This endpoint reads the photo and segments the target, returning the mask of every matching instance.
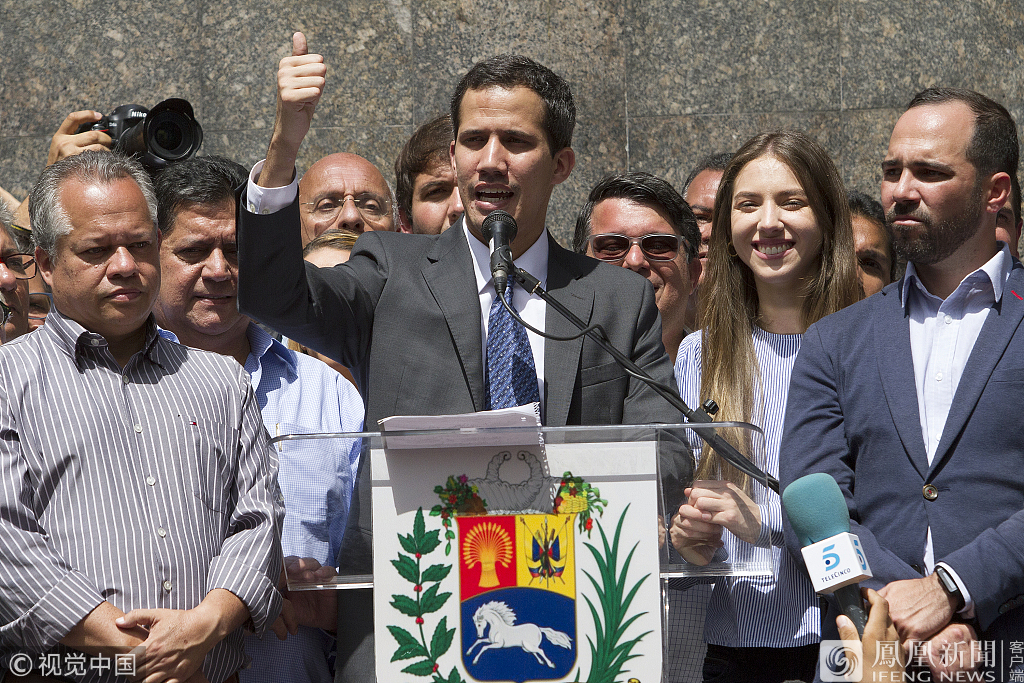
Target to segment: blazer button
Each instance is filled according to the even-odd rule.
[[[937,499],[938,495],[938,491],[935,486],[930,484],[923,485],[923,495],[926,500],[933,501]]]

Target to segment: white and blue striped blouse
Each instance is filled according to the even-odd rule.
[[[732,647],[793,647],[814,644],[820,640],[820,616],[817,598],[801,564],[788,553],[784,545],[780,496],[754,483],[754,499],[761,511],[762,533],[755,544],[747,544],[723,529],[724,548],[732,561],[771,563],[777,568],[776,576],[728,577],[716,579],[707,611],[704,640],[711,644]],[[760,373],[760,386],[755,385],[755,406],[749,421],[765,430],[764,447],[754,446],[754,461],[771,476],[778,476],[780,447],[790,376],[803,336],[799,334],[774,334],[754,327],[753,342]],[[700,405],[702,333],[697,332],[685,338],[678,351],[675,370],[681,396],[688,405]],[[701,442],[693,444],[694,455],[699,461]]]

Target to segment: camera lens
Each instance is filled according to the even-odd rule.
[[[157,114],[153,119],[149,127],[150,135],[149,146],[155,154],[169,161],[177,160],[193,153],[195,148],[194,123],[182,114],[172,111],[164,111]]]

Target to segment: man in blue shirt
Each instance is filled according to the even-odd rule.
[[[317,359],[290,350],[240,312],[236,304],[237,274],[234,188],[245,180],[246,169],[225,159],[208,157],[179,162],[162,173],[157,182],[158,220],[163,236],[160,251],[162,282],[155,312],[158,323],[182,344],[234,357],[249,373],[267,430],[272,435],[360,431],[364,407],[353,384]],[[286,442],[279,454],[281,462],[279,479],[287,510],[282,537],[284,553],[297,559],[286,563],[290,576],[324,566],[306,579],[331,577],[344,530],[358,456],[358,441],[315,440]],[[327,632],[336,626],[336,600],[333,592],[326,599],[306,593],[289,596],[299,627],[285,642],[248,637],[245,650],[253,657],[252,666],[239,674],[243,682],[295,681],[328,683],[334,679],[327,661],[333,647],[333,636]],[[284,627],[274,629],[283,637]]]

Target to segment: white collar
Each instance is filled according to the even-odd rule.
[[[525,270],[541,281],[541,286],[546,288],[546,280],[549,251],[548,235],[545,227],[541,234],[525,253],[514,262],[516,266]],[[479,293],[483,293],[485,289],[492,286],[492,276],[490,266],[490,248],[474,236],[463,218],[463,232],[468,242],[473,259],[476,279]]]

